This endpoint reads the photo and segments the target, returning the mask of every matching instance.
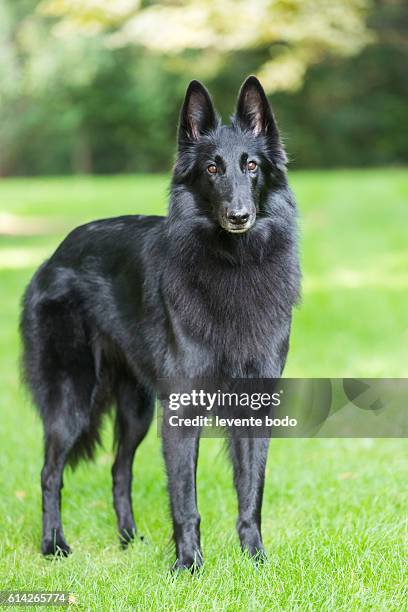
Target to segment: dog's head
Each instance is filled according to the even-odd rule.
[[[174,173],[175,182],[187,184],[193,194],[199,210],[228,232],[238,234],[246,233],[264,212],[263,207],[264,196],[277,174],[284,173],[286,158],[272,111],[261,84],[256,77],[251,76],[243,83],[238,96],[236,110],[231,126],[221,126],[208,91],[200,82],[194,80],[189,84],[181,111],[178,140],[179,148]]]

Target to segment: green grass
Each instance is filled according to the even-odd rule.
[[[405,440],[274,440],[271,445],[264,504],[264,541],[270,557],[261,570],[241,556],[234,531],[236,503],[231,483],[231,472],[220,440],[202,440],[198,480],[205,567],[201,575],[173,577],[167,572],[173,557],[165,481],[159,442],[154,426],[135,461],[134,506],[139,528],[147,540],[122,553],[117,544],[110,491],[111,425],[106,422],[105,445],[93,465],[81,465],[75,473],[66,472],[63,509],[66,536],[75,553],[66,561],[45,561],[38,552],[40,539],[40,476],[42,445],[40,423],[18,382],[18,303],[24,287],[36,266],[50,253],[69,229],[86,220],[126,213],[164,213],[166,205],[167,177],[138,177],[4,180],[0,185],[0,245],[0,412],[0,588],[18,589],[67,590],[74,592],[81,609],[104,610],[154,609],[217,610],[407,610],[407,449]],[[294,173],[291,180],[300,206],[304,281],[303,302],[295,317],[287,376],[405,376],[408,359],[408,242],[408,173],[404,170]]]

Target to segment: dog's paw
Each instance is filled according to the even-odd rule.
[[[124,528],[120,530],[119,535],[119,539],[122,549],[126,549],[129,545],[135,541],[145,542],[145,536],[138,534],[136,528],[134,527],[132,528]]]
[[[247,551],[253,563],[261,565],[266,562],[267,558],[267,555],[263,547],[259,548],[258,547]]]
[[[173,573],[178,573],[176,572],[188,570],[192,574],[198,573],[203,565],[203,556],[201,551],[196,551],[192,554],[186,555],[180,558],[177,558],[171,569]]]
[[[238,524],[238,530],[242,551],[256,563],[258,564],[263,563],[266,559],[266,553],[264,549],[260,532],[258,527],[255,523],[249,524]]]
[[[267,560],[267,555],[261,543],[246,543],[241,545],[243,553],[249,557],[253,563],[261,565]]]
[[[50,538],[44,538],[42,541],[41,550],[43,555],[45,556],[68,557],[72,552],[70,547],[67,543],[62,535],[58,531]]]

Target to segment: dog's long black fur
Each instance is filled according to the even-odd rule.
[[[63,470],[66,463],[92,457],[102,416],[113,402],[116,406],[117,453],[112,470],[114,503],[121,540],[129,543],[136,531],[131,502],[132,463],[136,449],[144,437],[152,420],[156,383],[161,377],[278,377],[282,373],[288,349],[292,309],[298,299],[300,279],[297,249],[296,208],[286,177],[286,158],[272,111],[258,79],[249,76],[239,92],[236,112],[229,127],[220,124],[207,90],[197,81],[190,82],[181,112],[177,160],[174,167],[168,216],[126,216],[92,222],[73,230],[35,274],[24,295],[21,323],[24,374],[44,423],[45,457],[41,476],[43,513],[42,553],[70,553],[63,532],[60,513]],[[178,568],[196,567],[202,563],[196,491],[197,436],[184,438],[177,427],[164,427],[163,440]],[[237,527],[242,548],[254,556],[262,556],[261,509],[268,441],[263,439],[231,438],[230,445],[239,510]]]

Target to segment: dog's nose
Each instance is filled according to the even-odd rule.
[[[243,225],[248,221],[249,217],[249,213],[245,211],[236,211],[232,210],[227,213],[227,217],[230,222],[235,225]]]

